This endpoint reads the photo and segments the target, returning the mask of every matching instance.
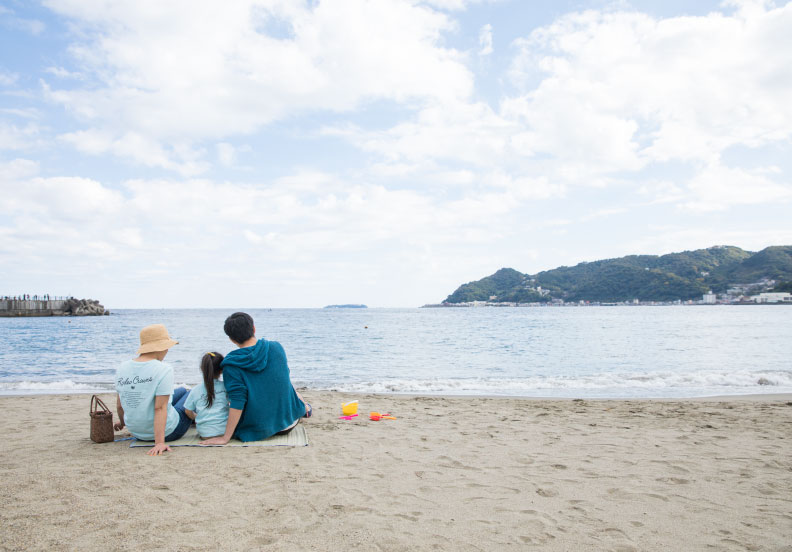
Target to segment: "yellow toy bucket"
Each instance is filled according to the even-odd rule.
[[[342,414],[346,416],[357,414],[358,408],[358,401],[356,400],[346,403],[342,404]]]

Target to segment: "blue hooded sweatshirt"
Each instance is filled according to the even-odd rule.
[[[228,353],[222,363],[224,383],[231,408],[243,411],[233,436],[242,441],[253,441],[265,439],[288,427],[305,414],[305,405],[298,397],[292,385],[285,352],[280,343],[261,339],[255,345],[234,350]]]

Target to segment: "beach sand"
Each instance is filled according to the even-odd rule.
[[[298,448],[178,448],[162,457],[148,457],[144,448],[129,448],[129,441],[95,445],[89,439],[89,395],[2,397],[0,468],[2,472],[0,518],[2,550],[420,550],[755,550],[792,551],[792,396],[684,401],[592,401],[355,395],[305,390],[316,411],[306,425],[310,446]],[[341,402],[359,398],[363,415],[351,421],[339,420]],[[398,420],[368,421],[369,410],[390,411]]]

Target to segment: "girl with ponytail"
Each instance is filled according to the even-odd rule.
[[[221,379],[223,355],[217,352],[208,352],[203,355],[200,366],[203,377],[203,383],[192,389],[184,405],[186,415],[195,420],[197,429],[200,436],[205,439],[216,436],[220,436],[224,434],[228,417],[229,407],[224,383]]]

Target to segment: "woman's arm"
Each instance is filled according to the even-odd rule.
[[[190,419],[195,420],[196,414],[196,413],[186,408],[184,408],[184,411],[185,413]]]
[[[124,416],[124,411],[120,399],[120,395],[117,395],[117,413],[120,421],[114,424],[114,428],[117,432],[121,430],[125,427]]]
[[[155,446],[150,449],[147,453],[149,455],[159,455],[172,449],[165,443],[165,429],[167,420],[168,404],[170,399],[170,395],[156,395],[154,409],[154,428]]]

